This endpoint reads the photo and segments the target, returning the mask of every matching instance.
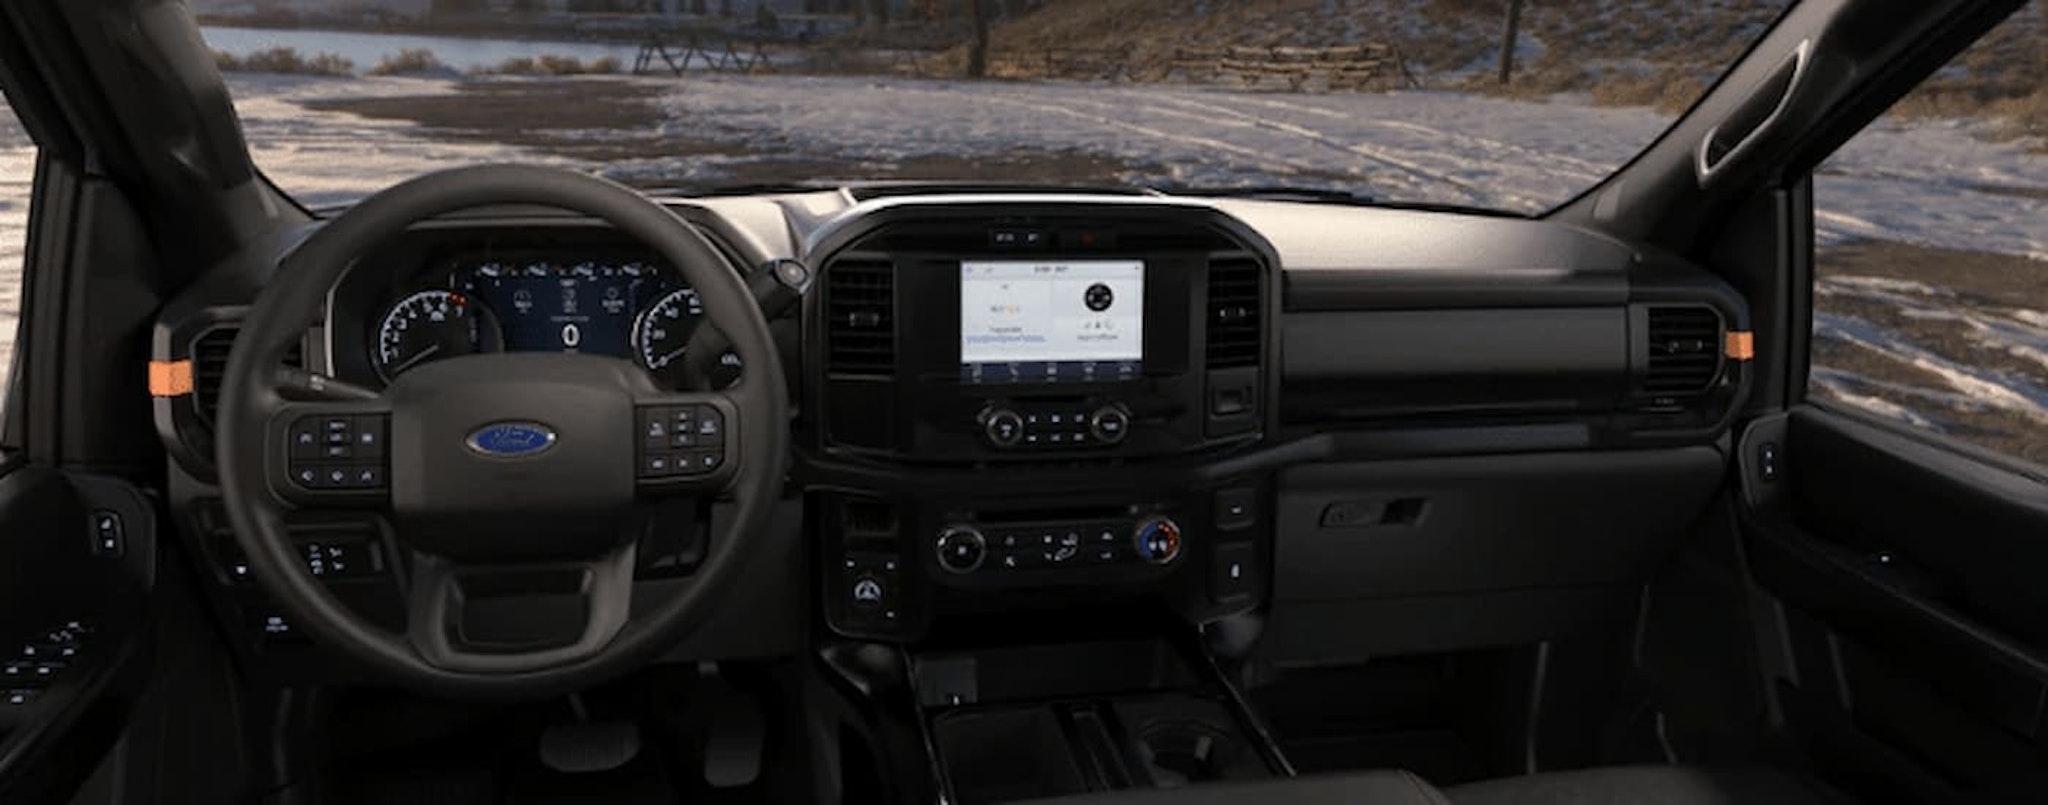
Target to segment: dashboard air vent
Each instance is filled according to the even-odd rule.
[[[1258,365],[1261,353],[1262,269],[1257,260],[1244,256],[1218,256],[1211,261],[1207,283],[1206,364],[1211,370]]]
[[[894,326],[893,266],[889,260],[878,258],[847,258],[834,263],[825,271],[827,324],[825,330],[829,371],[835,374],[886,375],[893,372],[895,352]]]
[[[1721,315],[1711,308],[1694,306],[1678,307],[1651,307],[1646,311],[1648,352],[1639,392],[1650,397],[1692,397],[1704,394],[1718,377],[1721,369],[1724,336]]]
[[[220,389],[232,346],[239,332],[238,327],[224,326],[208,330],[192,342],[190,352],[193,365],[193,406],[201,422],[211,427],[218,409]],[[294,345],[285,357],[288,365],[299,367],[304,366],[302,345]]]

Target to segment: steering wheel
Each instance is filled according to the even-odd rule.
[[[780,360],[766,320],[742,279],[697,231],[652,200],[611,181],[558,169],[494,164],[435,173],[386,189],[327,222],[289,254],[247,312],[226,367],[217,419],[217,463],[227,515],[260,583],[311,635],[411,687],[466,696],[534,696],[586,686],[643,664],[700,626],[742,570],[779,498],[787,453],[788,400]],[[622,358],[546,353],[471,355],[423,365],[401,375],[379,394],[283,365],[284,356],[317,317],[328,291],[360,255],[422,221],[459,210],[506,203],[546,206],[599,218],[657,251],[696,289],[710,322],[726,336],[748,370],[737,384],[723,390],[679,393],[659,389],[645,371]],[[407,603],[404,629],[396,633],[359,616],[316,579],[285,525],[288,510],[372,509],[390,520],[403,561],[392,562]],[[633,601],[636,548],[649,512],[683,498],[729,495],[733,509],[684,590],[640,608]],[[331,488],[301,465],[308,430],[324,443],[329,433],[385,435],[387,462],[351,464]],[[692,451],[670,454],[657,436],[685,428]],[[562,633],[537,634],[566,610]]]

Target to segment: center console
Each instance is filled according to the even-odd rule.
[[[1275,262],[1264,243],[1234,220],[1203,206],[1130,201],[1045,205],[948,199],[944,204],[879,204],[820,234],[811,250],[822,258],[822,291],[809,300],[807,353],[823,362],[805,371],[813,440],[808,487],[823,490],[817,511],[827,620],[841,635],[914,641],[947,616],[1134,600],[1160,602],[1194,623],[1253,607],[1262,592],[1267,526],[1264,477],[1233,469],[1232,458],[1258,448],[1273,429]]]

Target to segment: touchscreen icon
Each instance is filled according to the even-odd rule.
[[[1110,308],[1114,301],[1114,295],[1111,288],[1107,284],[1095,283],[1087,288],[1084,298],[1086,306],[1092,311],[1101,312]]]

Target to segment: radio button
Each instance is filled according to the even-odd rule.
[[[984,435],[988,442],[997,447],[1012,447],[1023,441],[1025,434],[1025,420],[1016,411],[1008,409],[992,409],[983,415]]]
[[[943,531],[936,544],[937,560],[942,567],[949,572],[960,574],[972,573],[982,565],[987,553],[986,542],[980,532],[970,526],[951,526]]]
[[[1097,410],[1089,420],[1090,433],[1100,442],[1113,445],[1121,442],[1127,437],[1131,423],[1129,414],[1121,407],[1112,405]]]

